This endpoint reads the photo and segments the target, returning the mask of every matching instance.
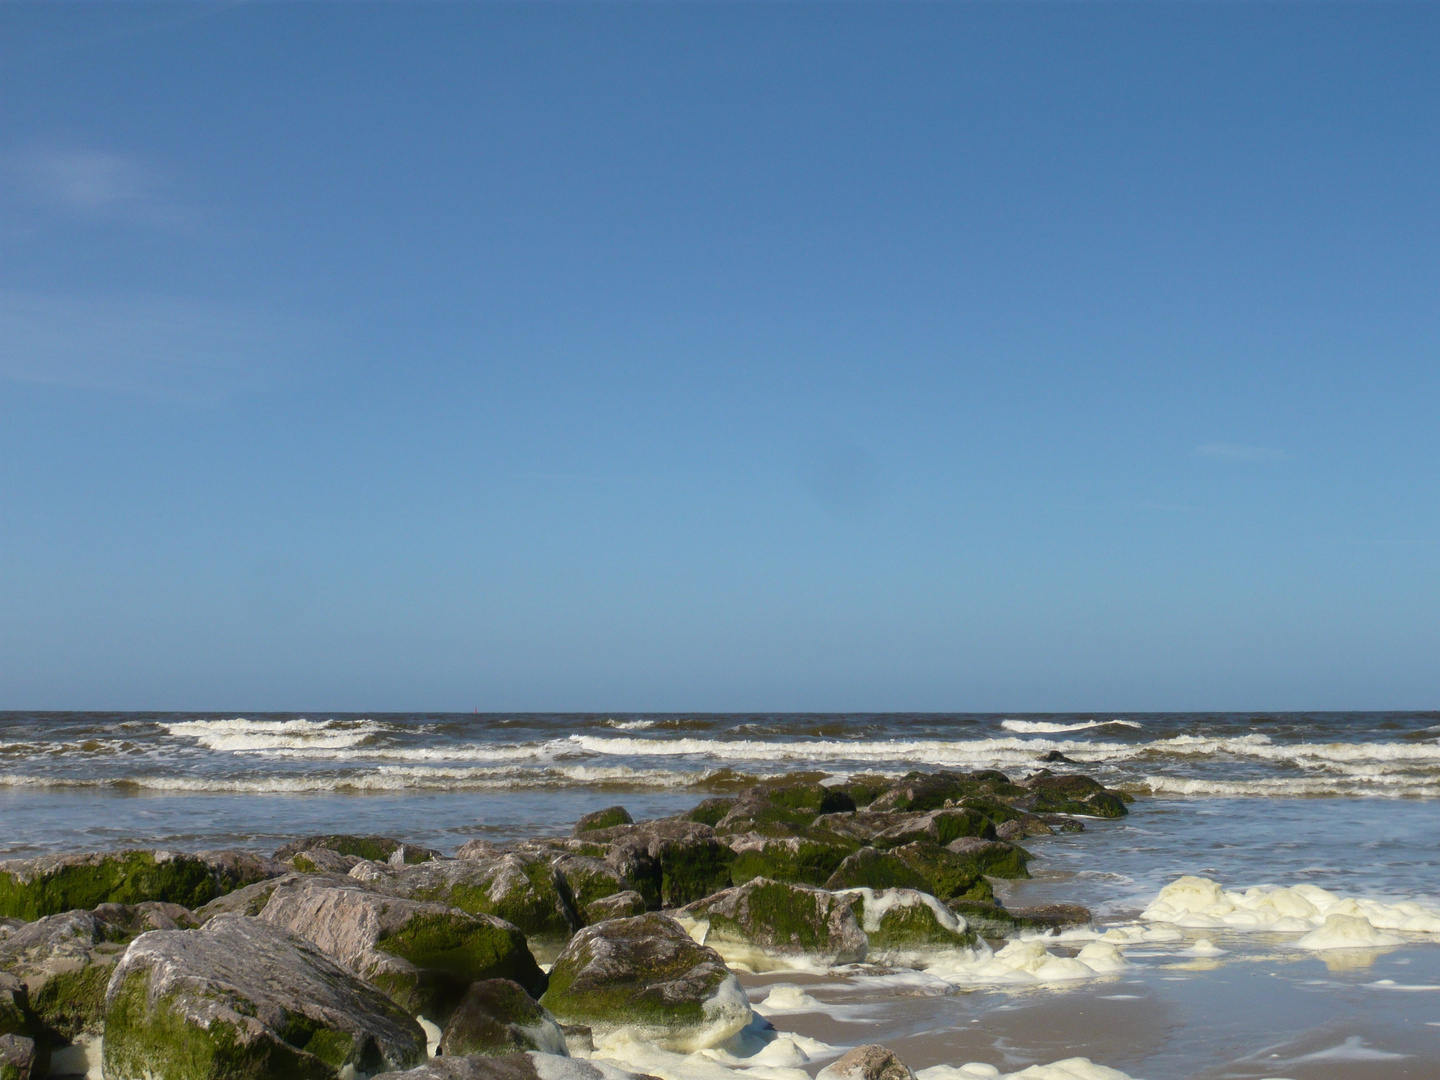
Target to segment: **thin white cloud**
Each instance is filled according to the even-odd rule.
[[[198,217],[196,211],[175,199],[170,181],[161,171],[134,157],[80,147],[45,146],[9,155],[6,169],[15,185],[35,202],[51,210],[92,220],[104,220],[149,226],[172,227],[192,224]]]
[[[276,384],[296,365],[315,336],[312,328],[284,319],[230,307],[167,297],[117,298],[82,298],[11,292],[0,294],[0,379],[88,391],[113,392],[192,402],[212,402],[246,390],[260,389]]]
[[[1201,444],[1193,450],[1195,456],[1205,458],[1235,461],[1270,462],[1288,460],[1294,456],[1290,453],[1277,448],[1224,442]]]

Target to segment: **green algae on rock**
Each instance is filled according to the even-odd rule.
[[[926,840],[945,846],[958,839],[976,837],[991,840],[995,839],[995,827],[992,819],[974,808],[952,808],[900,815],[900,820],[876,833],[871,841],[877,849],[895,847],[918,840]]]
[[[446,1023],[439,1048],[446,1057],[460,1057],[473,1054],[496,1056],[532,1050],[568,1057],[565,1035],[553,1016],[534,1001],[522,986],[508,979],[486,979],[472,983]]]
[[[867,956],[867,942],[849,900],[826,890],[759,878],[682,908],[676,915],[689,931],[731,963],[756,971],[777,970],[798,965],[827,967],[861,961]]]
[[[27,1007],[34,1022],[25,1033],[35,1036],[47,1047],[62,1047],[86,1037],[98,1035],[102,1027],[104,993],[113,967],[132,935],[85,911],[73,911],[37,919],[0,942],[0,970],[26,984]]]
[[[873,847],[862,847],[846,858],[823,884],[825,888],[833,891],[854,888],[888,889],[901,888],[928,891],[931,887],[928,879],[895,854],[880,851]]]
[[[113,853],[54,856],[0,862],[0,916],[14,916],[29,921],[71,910],[90,909],[105,903],[135,904],[147,901],[164,901],[193,909],[222,894],[282,872],[284,868],[246,852],[204,852],[193,855],[159,851],[131,850]]]
[[[889,850],[892,854],[921,876],[928,886],[923,891],[942,900],[958,899],[993,900],[994,890],[977,866],[975,860],[953,853],[946,848],[928,841],[917,841]]]
[[[546,981],[528,948],[525,937],[516,927],[493,916],[468,913],[442,904],[388,896],[351,882],[318,881],[301,877],[277,886],[258,918],[299,935],[358,976],[381,988],[413,1015],[421,1015],[441,1023],[476,979],[511,979],[538,996]]]
[[[734,796],[717,796],[706,799],[687,812],[677,815],[678,819],[707,825],[713,827],[719,823],[733,807],[736,801]]]
[[[979,873],[991,877],[1014,879],[1027,879],[1031,877],[1026,866],[1033,856],[1023,848],[1008,842],[968,837],[958,839],[946,845],[946,851],[972,863]]]
[[[582,914],[583,921],[592,921],[583,915],[591,904],[604,898],[633,890],[631,884],[612,866],[601,858],[583,855],[563,854],[553,859],[551,864],[568,886],[572,899],[574,910]]]
[[[837,899],[851,905],[868,941],[867,959],[873,963],[901,963],[939,950],[972,948],[978,939],[964,919],[929,894],[911,889],[876,890],[865,888],[836,893]]]
[[[416,900],[432,901],[471,913],[495,916],[521,929],[535,951],[557,950],[581,924],[568,884],[547,859],[535,854],[512,852],[492,858],[435,860],[375,879],[371,884],[379,891]]]
[[[634,819],[624,807],[619,805],[588,813],[579,818],[572,830],[572,836],[579,837],[586,833],[619,825],[634,824]]]
[[[106,994],[102,1068],[108,1080],[339,1080],[348,1075],[407,1068],[425,1060],[425,1032],[390,999],[333,962],[309,942],[282,929],[244,916],[222,915],[197,931],[157,931],[135,939],[117,965]]]
[[[699,823],[670,819],[593,831],[585,836],[586,841],[605,845],[605,860],[645,898],[650,907],[678,907],[726,887],[731,883],[730,866],[735,854],[717,839],[714,829]]]
[[[48,1064],[42,1048],[30,1037],[12,1033],[0,1034],[0,1080],[37,1080],[48,1072]]]
[[[800,829],[797,836],[775,837],[752,833],[728,836],[725,842],[735,854],[730,867],[730,880],[738,885],[755,878],[764,878],[801,884],[822,885],[858,846],[855,841],[822,830]]]
[[[550,985],[540,1002],[562,1022],[589,1025],[599,1037],[623,1029],[666,1049],[687,1053],[718,1044],[746,1026],[753,1015],[744,991],[716,951],[700,945],[672,918],[654,913],[633,918],[609,920],[578,932],[550,971]]]

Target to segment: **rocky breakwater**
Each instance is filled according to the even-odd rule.
[[[1125,814],[1124,797],[1086,778],[1041,772],[1020,782],[992,772],[854,778],[843,784],[762,783],[734,797],[710,798],[676,818],[636,823],[621,806],[586,816],[570,834],[504,845],[472,840],[452,857],[389,837],[313,836],[285,845],[270,858],[245,852],[119,852],[0,862],[0,1080],[101,1073],[109,1080],[361,1079],[378,1073],[511,1080],[621,1080],[632,1075],[609,1064],[572,1059],[640,1042],[663,1054],[688,1054],[757,1037],[761,1027],[730,968],[848,969],[859,964],[986,972],[1002,980],[1014,972],[1059,970],[1034,934],[1089,918],[1082,909],[1012,912],[995,902],[992,880],[1027,876],[1026,837],[1082,828],[1080,818]],[[995,954],[986,941],[1026,935]]]

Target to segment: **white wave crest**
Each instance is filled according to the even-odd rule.
[[[171,735],[191,737],[201,746],[216,751],[239,752],[280,749],[339,748],[360,745],[381,729],[380,725],[370,720],[356,722],[295,720],[273,721],[236,718],[227,720],[187,721],[163,725]]]
[[[1001,728],[1019,733],[1062,733],[1086,730],[1099,727],[1118,726],[1141,729],[1142,725],[1136,722],[1123,720],[1093,721],[1067,724],[1039,721],[1029,721],[1008,719],[1001,722]]]

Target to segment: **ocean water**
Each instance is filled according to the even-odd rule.
[[[1317,886],[1348,898],[1440,907],[1440,713],[981,715],[316,715],[0,713],[0,857],[142,845],[186,849],[239,846],[268,851],[294,836],[325,832],[382,832],[451,852],[466,840],[564,833],[580,813],[621,802],[639,819],[675,813],[711,794],[738,791],[760,778],[790,775],[818,778],[939,768],[1079,771],[1137,795],[1128,818],[1087,822],[1084,833],[1033,839],[1033,879],[1001,886],[1009,904],[1073,901],[1092,907],[1100,929],[1134,927],[1161,889],[1181,875],[1203,875],[1228,888]],[[906,976],[793,974],[746,976],[757,1001],[779,984],[801,986],[819,1009],[774,1015],[776,1025],[836,1046],[876,1040],[895,1045],[914,1069],[987,1062],[1007,1072],[1079,1053],[1133,1077],[1440,1078],[1440,936],[1411,935],[1399,945],[1316,954],[1295,948],[1296,935],[1245,932],[1183,929],[1180,940],[1127,944],[1124,969],[1064,985],[989,985]],[[1052,947],[1060,956],[1085,946],[1077,941]],[[1040,761],[1057,750],[1068,762]]]

